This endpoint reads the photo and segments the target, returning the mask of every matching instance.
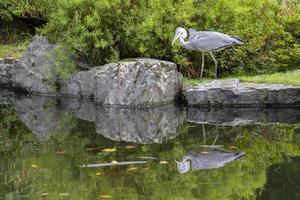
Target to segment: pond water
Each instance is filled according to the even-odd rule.
[[[17,95],[8,91],[1,91],[0,99],[0,198],[5,200],[24,199],[121,199],[185,200],[200,199],[206,200],[257,199],[266,200],[289,199],[294,200],[300,198],[300,110],[295,108],[277,109],[218,109],[214,110],[204,109],[188,109],[172,105],[160,107],[140,109],[118,108],[106,108],[94,105],[91,101],[67,98],[61,99],[24,95]]]

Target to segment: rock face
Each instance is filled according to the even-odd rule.
[[[110,105],[137,106],[144,106],[159,105],[169,103],[173,101],[179,93],[181,88],[180,81],[180,76],[177,70],[176,64],[169,62],[150,59],[139,59],[129,62],[122,62],[105,65],[97,70],[95,76],[95,92],[94,100],[99,103]]]
[[[108,64],[103,66],[97,67],[85,72],[80,72],[75,74],[69,79],[62,84],[60,94],[84,97],[94,98],[94,101],[101,104],[123,106],[147,106],[167,104],[173,101],[179,94],[181,87],[180,78],[181,80],[181,75],[177,72],[177,68],[176,64],[169,62],[152,59],[136,59],[129,62],[121,62]]]
[[[63,80],[61,84],[61,88],[60,89],[59,94],[65,96],[71,96],[87,98],[92,98],[94,97],[95,89],[95,75],[97,71],[100,67],[96,67],[88,71],[78,72],[74,74],[69,78],[67,80]]]
[[[65,79],[61,79],[56,71],[55,45],[49,43],[45,37],[35,36],[29,46],[22,58],[17,62],[10,73],[10,68],[0,68],[0,79],[3,83],[12,84],[14,88],[22,89],[30,93],[51,96],[73,96],[83,98],[89,98],[100,104],[119,106],[137,107],[138,106],[145,107],[170,103],[178,96],[181,89],[181,75],[177,71],[177,65],[174,63],[152,59],[134,59],[130,61],[121,62],[108,64],[103,66],[95,67],[87,71],[76,72],[69,78]]]
[[[22,89],[32,93],[35,93],[51,95],[55,95],[55,86],[57,79],[56,69],[55,64],[55,57],[54,53],[55,45],[49,43],[46,37],[38,36],[34,36],[33,39],[28,48],[22,57],[15,65],[12,71],[12,79],[13,87]]]
[[[278,106],[300,106],[300,87],[289,86],[278,84],[259,84],[243,83],[238,80],[216,80],[214,81],[200,84],[196,86],[188,87],[183,90],[184,97],[186,101],[189,106],[202,107],[255,107]]]
[[[12,86],[12,72],[13,64],[6,64],[2,63],[4,64],[0,64],[0,87],[7,87]]]
[[[15,88],[21,89],[30,93],[51,96],[72,96],[92,99],[97,103],[107,105],[133,107],[146,107],[166,104],[174,101],[179,95],[181,88],[181,74],[178,73],[176,64],[174,63],[152,59],[132,59],[128,61],[108,64],[103,66],[95,67],[87,71],[76,72],[69,79],[61,79],[56,71],[55,45],[49,43],[46,37],[39,36],[35,36],[21,59],[12,68],[12,65],[4,65],[0,67],[0,85],[11,85]]]

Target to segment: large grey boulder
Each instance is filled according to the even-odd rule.
[[[93,98],[95,102],[106,105],[138,107],[167,104],[174,101],[181,89],[181,75],[177,71],[177,65],[174,63],[152,59],[133,59],[132,61],[113,63],[93,68],[88,71],[75,73],[69,78],[62,81],[59,94],[66,96],[74,96],[86,98]]]
[[[95,78],[95,85],[94,100],[99,103],[109,105],[136,106],[146,106],[166,104],[172,102],[176,98],[180,91],[181,87],[180,80],[181,76],[177,71],[177,65],[174,63],[152,59],[136,59],[132,61],[108,64],[103,66],[96,71]]]
[[[50,95],[55,95],[55,86],[57,81],[57,77],[55,61],[55,45],[49,43],[46,37],[38,36],[34,36],[33,39],[28,48],[22,57],[15,65],[12,71],[12,77],[13,87],[22,89],[32,93],[36,93]]]
[[[174,63],[152,59],[132,59],[128,61],[113,63],[102,66],[95,67],[87,71],[76,72],[67,78],[61,78],[57,72],[57,63],[62,61],[56,57],[56,46],[48,42],[47,38],[40,36],[34,36],[33,40],[23,56],[14,66],[11,74],[13,87],[22,89],[34,94],[38,94],[52,96],[71,96],[94,99],[94,101],[101,104],[119,106],[142,106],[140,107],[166,104],[175,100],[181,89],[181,75],[177,71],[177,65]],[[66,59],[70,56],[65,52]],[[0,74],[0,78],[6,76]],[[5,74],[10,74],[5,71]],[[8,80],[3,81],[8,82]]]
[[[263,84],[245,83],[238,80],[217,80],[209,82],[198,84],[199,85],[186,87],[183,91],[184,97],[186,101],[189,106],[204,107],[253,107],[280,106],[300,106],[300,87],[283,85],[281,84]]]

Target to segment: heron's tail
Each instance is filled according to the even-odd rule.
[[[245,42],[241,39],[237,37],[233,36],[231,36],[233,40],[233,43],[236,45],[243,45]]]

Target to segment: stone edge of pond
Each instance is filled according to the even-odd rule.
[[[226,80],[215,80],[191,86],[184,86],[182,93],[183,97],[187,105],[191,107],[260,107],[300,107],[300,87],[280,84],[258,84],[245,82],[241,82],[237,79],[230,79]]]

